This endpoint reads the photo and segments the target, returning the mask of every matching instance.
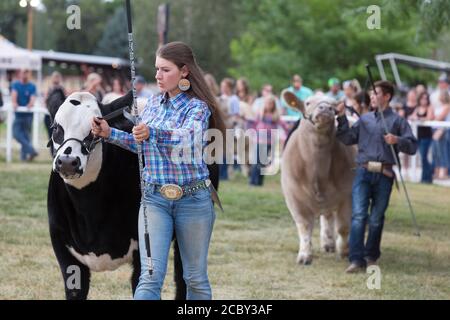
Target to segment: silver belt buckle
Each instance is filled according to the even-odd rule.
[[[161,187],[160,192],[162,196],[168,200],[180,200],[183,195],[183,191],[181,187],[175,184],[166,184],[162,186]]]
[[[383,171],[382,166],[382,162],[369,161],[368,164],[368,171],[377,173],[381,173]]]

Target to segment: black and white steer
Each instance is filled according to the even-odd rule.
[[[107,115],[113,111],[132,103],[132,97],[130,93],[108,105],[101,105],[92,94],[84,92],[78,92],[70,95],[60,107],[56,113],[51,115],[54,120],[52,138],[49,144],[53,144],[54,150],[53,171],[50,177],[48,189],[48,213],[51,242],[63,276],[66,296],[67,299],[86,299],[88,295],[91,271],[99,271],[114,270],[124,263],[131,263],[133,268],[131,280],[133,294],[137,285],[141,269],[138,248],[138,216],[140,197],[138,160],[136,155],[117,146],[95,140],[90,133],[90,124],[93,117]],[[182,277],[182,267],[177,245],[175,243],[175,265],[176,299],[185,299],[185,284]],[[111,126],[130,132],[133,125],[121,115],[109,121]]]

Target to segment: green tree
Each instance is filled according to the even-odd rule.
[[[27,10],[19,6],[19,2],[16,0],[4,0],[0,2],[0,33],[9,40],[15,43],[17,39],[16,37],[17,29],[21,24],[26,23],[27,15]]]
[[[47,18],[47,15],[45,11],[34,10],[33,17],[33,49],[49,50],[55,48],[56,34],[52,29],[52,26],[50,22]],[[27,43],[27,25],[26,21],[22,22],[16,22],[16,44],[22,47],[26,47]]]
[[[235,38],[242,32],[244,25],[241,12],[245,1],[235,0],[168,0],[170,7],[169,32],[168,41],[182,41],[188,44],[193,48],[198,62],[203,69],[214,74],[219,79],[227,75],[227,69],[233,65],[230,46],[231,40]],[[165,1],[145,0],[133,0],[134,25],[137,55],[140,59],[139,71],[151,79],[154,74],[154,59],[158,44],[158,37],[156,28],[157,12],[158,5]]]
[[[111,56],[118,57],[127,59],[129,56],[128,44],[126,14],[124,7],[118,7],[113,16],[109,20],[104,30],[102,37],[99,42],[97,48],[94,53],[98,55]]]
[[[55,46],[54,50],[61,51],[79,53],[92,54],[97,47],[97,45],[101,38],[108,20],[114,13],[116,8],[121,5],[124,1],[118,1],[106,2],[102,0],[42,0],[46,8],[47,17],[50,21],[53,30],[56,34],[55,39]],[[69,15],[66,9],[71,5],[76,5],[80,7],[81,13],[81,30],[76,29],[70,30],[66,27],[66,22]]]
[[[374,56],[381,53],[394,52],[424,56],[430,55],[429,43],[423,40],[416,41],[417,23],[420,19],[420,12],[412,10],[408,11],[409,19],[405,18],[404,13],[399,13],[386,7],[386,1],[305,0],[280,0],[275,2],[268,0],[248,0],[246,11],[248,24],[245,32],[231,43],[232,54],[237,66],[229,69],[235,77],[243,75],[247,77],[254,88],[259,88],[263,83],[271,82],[278,91],[289,84],[290,75],[300,73],[305,80],[305,84],[315,88],[320,87],[327,90],[326,81],[329,77],[334,76],[345,79],[357,77],[363,84],[366,77],[365,63],[374,63]],[[368,15],[365,9],[372,4],[380,5],[381,11],[381,29],[369,30],[366,25]]]

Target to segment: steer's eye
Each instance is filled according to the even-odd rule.
[[[53,127],[53,132],[52,136],[55,143],[60,144],[62,144],[64,141],[64,130],[59,124],[55,124]]]

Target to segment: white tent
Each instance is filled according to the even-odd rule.
[[[42,61],[41,56],[28,50],[18,47],[4,37],[0,35],[0,70],[25,69],[36,71],[41,71]]]

